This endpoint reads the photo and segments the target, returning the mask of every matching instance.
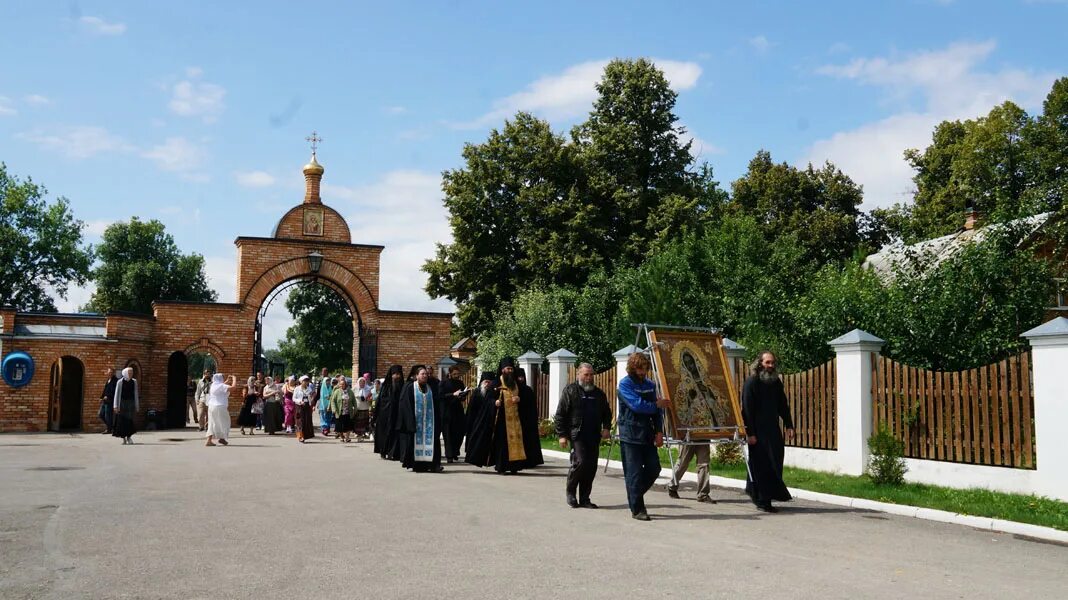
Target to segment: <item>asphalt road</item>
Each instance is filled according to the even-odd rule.
[[[617,598],[1063,598],[1068,597],[1068,547],[951,525],[798,501],[784,504],[781,514],[758,513],[739,492],[713,489],[716,505],[698,504],[684,483],[682,500],[672,500],[659,488],[647,499],[653,522],[631,520],[620,475],[598,476],[593,497],[600,510],[570,509],[564,504],[564,462],[550,460],[544,467],[512,477],[463,465],[448,465],[444,474],[413,474],[373,454],[370,443],[344,445],[319,437],[304,445],[280,436],[241,437],[235,428],[231,446],[207,448],[194,430],[139,433],[130,447],[107,435],[0,434],[0,598],[550,598]]]

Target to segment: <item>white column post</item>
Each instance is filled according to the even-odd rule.
[[[549,354],[547,358],[550,364],[549,381],[549,386],[548,411],[550,415],[555,415],[563,389],[568,385],[568,367],[573,364],[578,357],[573,353],[565,349],[560,349],[555,352]]]
[[[612,354],[616,362],[616,376],[617,386],[623,379],[627,375],[626,368],[628,360],[631,354],[632,354],[641,350],[632,344],[621,349]]]
[[[475,371],[475,378],[476,384],[481,380],[481,376],[484,370],[483,367],[484,359],[481,357],[475,357],[472,361]]]
[[[527,385],[534,386],[537,382],[537,377],[541,377],[541,366],[544,358],[539,354],[533,351],[528,351],[516,359],[519,367],[524,369],[527,379]]]
[[[872,381],[872,356],[879,353],[885,341],[859,329],[854,330],[827,343],[836,351],[837,397],[837,450],[838,466],[845,475],[862,475],[867,467],[869,452],[867,443],[872,433],[873,404],[871,391]]]
[[[1032,349],[1034,418],[1035,430],[1036,467],[1034,493],[1068,501],[1068,445],[1064,439],[1064,431],[1068,424],[1068,380],[1064,372],[1068,364],[1068,319],[1059,317],[1021,334],[1029,340]]]
[[[437,364],[438,378],[443,381],[448,378],[448,370],[449,368],[458,364],[459,363],[450,356],[446,356],[439,360]]]

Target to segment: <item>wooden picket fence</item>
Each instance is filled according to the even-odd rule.
[[[534,382],[529,381],[532,376],[528,375],[528,385],[532,386],[536,394],[539,421],[552,417],[549,411],[549,377],[548,373],[544,373],[540,372],[533,375]]]
[[[836,361],[832,359],[826,363],[802,372],[781,375],[795,430],[795,437],[786,445],[794,447],[833,450],[837,450],[837,382]],[[742,359],[735,359],[732,372],[740,399],[741,387],[750,372],[748,363]]]
[[[872,394],[874,403],[873,426],[877,429],[884,424],[899,439],[904,440],[906,457],[1018,468],[1035,468],[1033,408],[1033,389],[1030,352],[1025,352],[994,364],[957,372],[937,372],[911,367],[878,355],[873,356]]]

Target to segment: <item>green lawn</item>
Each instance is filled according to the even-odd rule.
[[[783,472],[787,486],[818,492],[890,503],[943,510],[962,514],[995,518],[1050,527],[1068,531],[1068,503],[1041,497],[1004,493],[980,489],[963,490],[922,484],[908,483],[898,486],[877,486],[865,476],[857,477],[786,467]],[[746,479],[745,464],[725,465],[714,462],[709,466],[712,474],[735,479]],[[562,451],[555,439],[542,439],[542,448]],[[660,449],[661,465],[669,466],[666,449]],[[612,450],[612,460],[619,460],[618,443]],[[608,446],[601,446],[601,459],[608,454]]]

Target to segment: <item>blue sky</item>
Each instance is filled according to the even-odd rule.
[[[460,167],[462,144],[479,141],[518,109],[532,110],[563,133],[587,114],[603,62],[614,57],[651,57],[664,69],[679,95],[676,113],[724,185],[741,175],[758,148],[795,165],[830,159],[865,187],[866,208],[909,199],[909,170],[900,157],[904,149],[928,144],[932,127],[942,119],[976,117],[1007,98],[1037,112],[1054,78],[1068,74],[1068,1],[901,1],[893,2],[544,2],[181,2],[6,2],[0,5],[0,158],[12,173],[44,183],[53,195],[67,196],[93,242],[108,223],[136,216],[163,220],[183,250],[202,253],[221,301],[234,301],[234,237],[269,235],[280,214],[303,198],[301,167],[310,154],[304,138],[314,129],[322,135],[323,200],[350,218],[355,242],[385,244],[381,306],[388,309],[451,310],[448,302],[426,298],[419,265],[449,233],[439,187],[441,170]],[[271,310],[267,339],[278,337],[288,322],[281,308]],[[65,310],[84,302],[91,289],[78,289],[59,305]]]

